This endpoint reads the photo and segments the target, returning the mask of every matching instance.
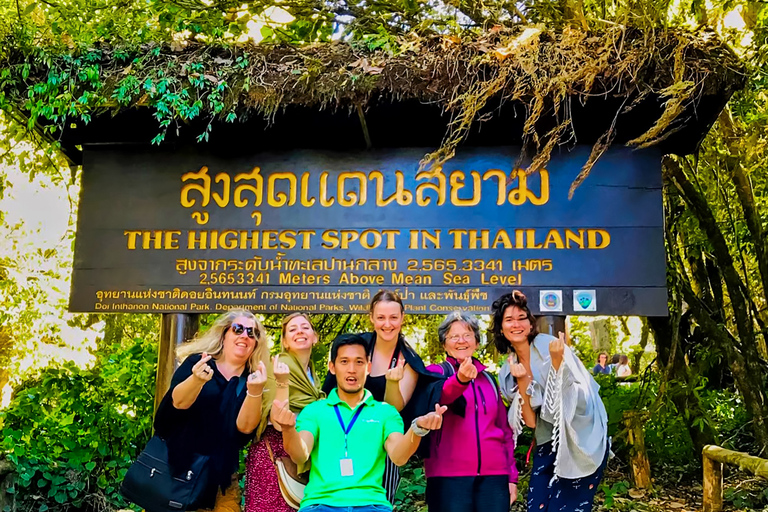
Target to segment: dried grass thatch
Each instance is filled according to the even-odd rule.
[[[436,103],[452,114],[442,146],[423,160],[422,168],[437,168],[451,156],[478,117],[493,103],[517,102],[525,106],[524,142],[532,158],[529,172],[535,172],[547,162],[553,149],[573,131],[568,104],[574,101],[584,103],[597,96],[622,100],[613,122],[599,138],[574,188],[585,178],[594,163],[614,139],[615,119],[651,96],[664,99],[664,111],[648,130],[628,144],[645,147],[659,142],[675,130],[681,113],[694,107],[705,95],[727,98],[744,83],[743,69],[737,58],[711,34],[694,34],[677,31],[645,32],[617,27],[595,34],[574,30],[556,32],[540,27],[500,28],[464,40],[455,36],[413,37],[400,38],[396,54],[340,42],[300,47],[241,46],[226,48],[198,45],[179,48],[104,49],[54,58],[6,51],[7,66],[16,69],[27,63],[27,78],[0,84],[7,106],[30,113],[34,121],[43,118],[61,124],[74,118],[142,106],[152,109],[163,127],[175,119],[203,117],[232,119],[257,114],[270,118],[285,106],[298,105],[318,109],[346,107],[360,109],[376,98],[413,99]],[[36,84],[49,82],[50,72],[70,68],[77,64],[77,78],[55,90],[65,100],[45,111],[34,108],[36,100],[53,96],[43,88],[34,89]],[[542,116],[557,120],[540,133]],[[86,64],[95,68],[97,76],[82,77]],[[169,100],[169,89],[177,95]]]

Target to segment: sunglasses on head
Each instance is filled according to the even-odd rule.
[[[247,327],[241,324],[237,323],[232,323],[230,327],[232,332],[236,335],[240,337],[245,331],[248,337],[255,340],[259,333],[258,329],[254,327]]]

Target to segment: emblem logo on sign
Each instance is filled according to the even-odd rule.
[[[539,304],[541,312],[562,312],[562,290],[540,290],[540,300]]]
[[[595,290],[574,290],[574,305],[573,303],[574,312],[596,311],[596,294]]]

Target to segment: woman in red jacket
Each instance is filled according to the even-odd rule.
[[[439,404],[449,406],[443,417],[442,430],[431,435],[429,456],[425,461],[425,473],[427,478],[426,501],[430,510],[444,512],[508,512],[510,504],[517,498],[517,470],[515,465],[513,436],[507,420],[507,413],[494,377],[485,372],[485,366],[472,356],[480,344],[480,331],[477,318],[473,315],[457,311],[448,315],[438,329],[438,336],[447,353],[446,361],[438,365],[431,365],[426,369],[446,376]]]

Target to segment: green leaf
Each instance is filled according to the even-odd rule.
[[[22,14],[22,16],[26,16],[30,14],[37,6],[38,5],[34,2],[32,2],[25,8]]]
[[[92,461],[90,462],[88,462],[85,466],[88,471],[92,471],[96,466],[96,463]]]

